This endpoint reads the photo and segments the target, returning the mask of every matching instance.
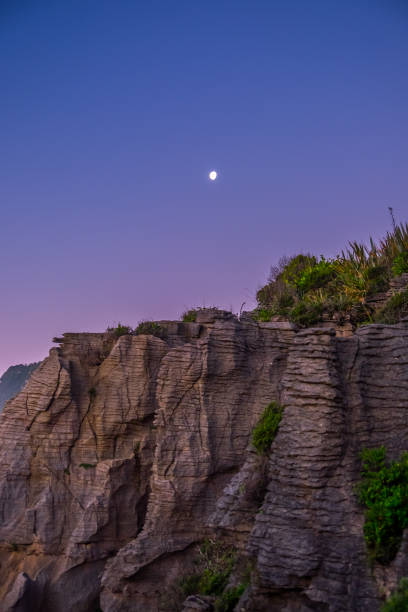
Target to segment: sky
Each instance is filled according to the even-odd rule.
[[[101,331],[119,322],[133,326],[143,319],[178,318],[188,307],[213,305],[237,311],[254,307],[256,290],[265,283],[270,268],[281,256],[305,252],[333,256],[352,240],[367,241],[370,235],[379,238],[390,228],[389,205],[399,221],[408,221],[408,2],[404,0],[148,0],[69,0],[0,0],[0,374],[10,365],[45,358],[55,337],[66,331]],[[217,181],[207,179],[212,168],[220,172]]]

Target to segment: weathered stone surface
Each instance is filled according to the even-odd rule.
[[[302,330],[280,322],[257,324],[248,317],[237,318],[211,309],[194,323],[159,322],[166,331],[163,337],[125,335],[118,339],[111,334],[65,334],[61,348],[53,349],[20,394],[6,406],[0,422],[0,611],[88,612],[100,607],[104,612],[165,610],[167,589],[183,575],[192,571],[196,545],[206,534],[221,533],[254,560],[257,577],[240,601],[239,611],[378,611],[382,595],[389,593],[408,570],[407,540],[389,568],[368,569],[362,532],[363,514],[353,491],[360,472],[359,453],[364,446],[386,445],[392,459],[408,448],[408,324],[366,326],[344,339],[328,328]],[[251,432],[265,406],[274,399],[282,402],[286,408],[268,459],[258,456],[250,444]],[[195,597],[184,605],[197,605]],[[25,608],[28,593],[31,608]]]

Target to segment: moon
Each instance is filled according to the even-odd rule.
[[[208,176],[211,181],[215,181],[217,178],[218,174],[215,170],[211,170],[213,171],[210,171]]]

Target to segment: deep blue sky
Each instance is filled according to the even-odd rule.
[[[46,356],[52,336],[68,331],[99,331],[118,321],[135,325],[142,318],[176,318],[186,307],[205,304],[237,309],[244,300],[252,307],[255,293],[280,255],[305,251],[334,256],[350,239],[367,240],[370,234],[379,238],[389,227],[387,206],[392,205],[399,220],[407,220],[408,152],[408,2],[401,0],[249,0],[245,1],[104,0],[0,0],[0,283],[0,372],[12,363],[30,361]],[[220,179],[211,184],[206,176],[213,167],[220,171]]]

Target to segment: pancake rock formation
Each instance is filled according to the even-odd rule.
[[[404,537],[398,554],[388,566],[369,566],[363,533],[364,513],[354,490],[361,471],[360,451],[365,447],[386,446],[390,459],[397,459],[408,447],[408,323],[363,326],[347,337],[340,337],[333,328],[299,330],[288,322],[257,323],[244,315],[240,319],[224,311],[202,310],[194,323],[160,322],[163,336],[125,334],[118,338],[111,332],[96,334],[65,334],[62,342],[34,372],[23,390],[7,403],[0,418],[0,612],[41,612],[157,612],[163,610],[214,610],[215,598],[196,593],[175,604],[172,597],[181,577],[193,574],[201,543],[207,539],[234,548],[239,567],[249,562],[250,575],[233,609],[243,611],[379,611],[382,602],[408,571],[407,541]],[[268,454],[261,457],[252,446],[251,435],[266,406],[274,400],[285,407],[279,429]],[[235,586],[233,569],[229,578],[231,588]]]

